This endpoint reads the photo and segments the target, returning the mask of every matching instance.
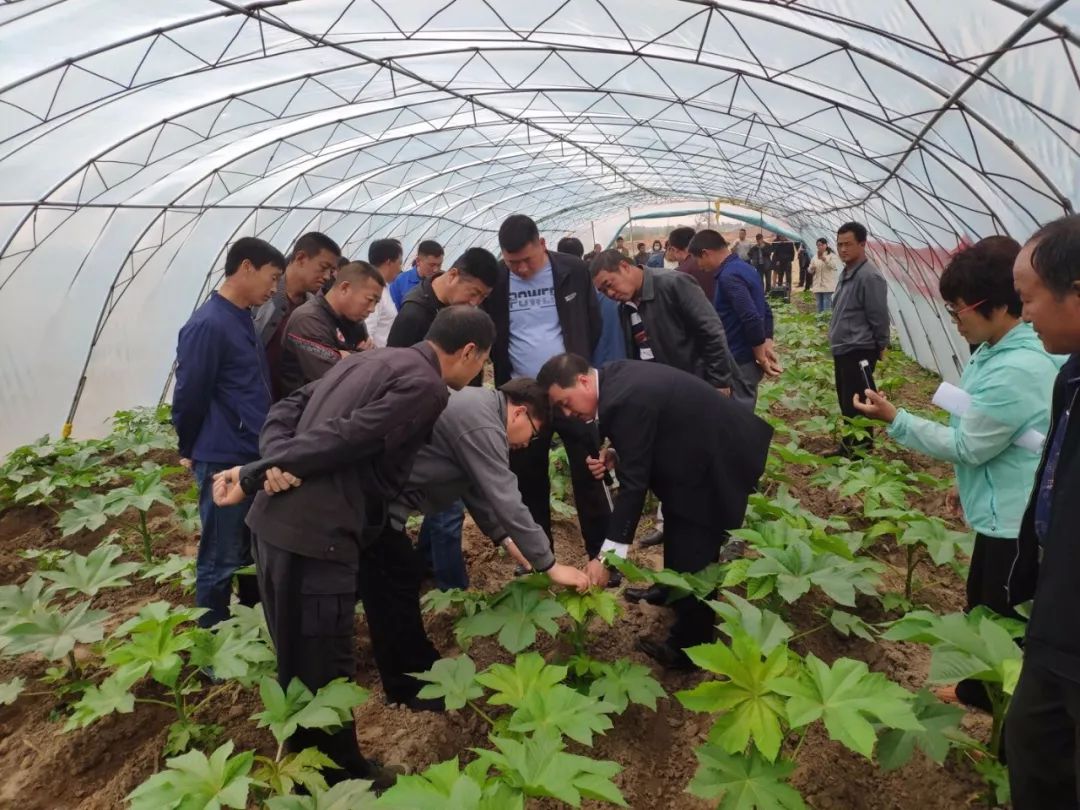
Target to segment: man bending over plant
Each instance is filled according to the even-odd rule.
[[[597,422],[601,436],[609,440],[614,447],[587,461],[594,476],[601,478],[607,470],[617,468],[621,485],[600,554],[611,551],[624,559],[635,531],[650,488],[664,504],[665,522],[664,567],[694,574],[717,560],[728,532],[742,525],[749,497],[764,470],[772,428],[747,408],[722,394],[706,381],[670,366],[629,360],[612,362],[597,371],[583,357],[564,353],[549,360],[540,371],[537,381],[547,390],[551,404],[567,416]],[[685,669],[693,667],[683,648],[712,641],[715,617],[711,608],[691,596],[673,602],[676,618],[666,642],[640,638],[638,648],[666,666]],[[599,557],[588,563],[587,572],[593,585],[606,585],[608,573]]]

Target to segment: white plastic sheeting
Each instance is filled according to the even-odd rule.
[[[169,0],[20,0],[0,9],[0,452],[72,421],[78,434],[95,433],[112,410],[160,399],[170,372],[177,329],[217,281],[225,247],[239,235],[261,235],[285,251],[301,231],[322,229],[359,257],[373,238],[439,239],[451,254],[474,243],[494,247],[497,226],[508,213],[528,212],[551,239],[633,207],[689,200],[744,205],[814,238],[853,218],[868,224],[875,252],[890,274],[893,310],[906,351],[951,378],[966,353],[936,305],[936,273],[956,245],[996,232],[1025,238],[1037,225],[1071,210],[1079,195],[1080,0],[1055,0],[1037,7],[1020,0],[436,0]]]

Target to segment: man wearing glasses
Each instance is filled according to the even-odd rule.
[[[420,450],[400,495],[391,505],[383,539],[408,543],[401,538],[409,514],[437,515],[462,500],[482,532],[525,568],[547,573],[554,583],[586,591],[590,584],[585,572],[557,562],[546,533],[533,519],[521,498],[509,461],[510,454],[536,444],[551,420],[548,394],[534,379],[520,378],[505,383],[499,390],[476,386],[451,392],[449,402],[435,423],[429,442]],[[426,635],[394,633],[395,644],[373,644],[373,651],[388,701],[404,704],[415,710],[442,710],[441,701],[425,700],[415,697],[421,683],[408,673],[427,670],[440,656]],[[415,579],[417,620],[399,625],[419,628],[419,577]]]
[[[833,296],[833,309],[829,332],[830,345],[834,360],[834,376],[841,413],[848,418],[860,415],[853,401],[857,394],[861,400],[865,389],[874,387],[872,377],[877,361],[883,358],[890,341],[890,321],[887,302],[887,283],[883,275],[866,254],[867,229],[859,223],[850,222],[839,226],[836,245],[837,254],[845,264]],[[847,439],[829,455],[850,456],[857,447],[868,450],[873,437],[860,440]]]
[[[548,251],[534,221],[523,215],[512,215],[500,226],[499,239],[503,260],[496,286],[483,305],[496,324],[496,341],[491,353],[496,386],[517,378],[535,378],[542,365],[550,358],[567,351],[591,358],[602,332],[602,317],[589,270],[579,258]],[[524,502],[536,523],[551,537],[549,455],[554,431],[559,434],[566,448],[580,526],[589,557],[596,557],[603,543],[610,510],[602,483],[590,475],[585,459],[599,449],[595,427],[556,415],[530,446],[512,451],[510,461]]]

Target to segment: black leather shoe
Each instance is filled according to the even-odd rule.
[[[850,458],[851,454],[848,448],[841,445],[823,454],[823,457],[828,458],[834,458],[838,457],[845,458]]]
[[[645,535],[642,538],[639,542],[640,547],[650,547],[659,545],[663,543],[664,537],[663,530],[654,528]]]
[[[360,778],[372,781],[371,789],[376,792],[385,791],[394,785],[399,775],[403,774],[405,770],[399,766],[390,765],[386,765],[370,759],[368,763],[367,773]]]
[[[403,702],[402,705],[415,712],[432,712],[441,713],[446,711],[445,702],[440,698],[433,698],[423,699],[415,696]]]
[[[736,539],[730,539],[722,548],[719,557],[719,562],[724,563],[731,562],[746,556],[747,545],[744,541]]]
[[[608,588],[618,588],[622,583],[623,579],[620,571],[613,569],[609,569],[609,576],[608,581],[605,587]]]
[[[675,648],[665,642],[645,637],[637,639],[636,648],[663,666],[668,669],[683,671],[692,671],[698,668],[683,651]]]
[[[624,595],[628,602],[636,603],[643,601],[653,605],[663,605],[667,603],[668,592],[665,587],[658,585],[653,585],[646,588],[628,588],[624,591]]]

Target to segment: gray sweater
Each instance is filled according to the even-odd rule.
[[[509,447],[506,429],[507,404],[503,393],[487,388],[471,387],[451,393],[449,403],[436,422],[430,440],[418,454],[404,490],[391,509],[392,516],[401,524],[412,511],[430,514],[442,511],[461,498],[482,532],[496,542],[510,536],[536,571],[545,571],[555,562],[547,535],[535,522],[520,496],[517,480],[509,465]]]
[[[857,350],[881,350],[889,346],[890,321],[887,303],[887,283],[880,270],[867,258],[861,265],[845,268],[838,281],[832,299],[833,311],[829,331],[829,340],[833,356],[843,355]]]

